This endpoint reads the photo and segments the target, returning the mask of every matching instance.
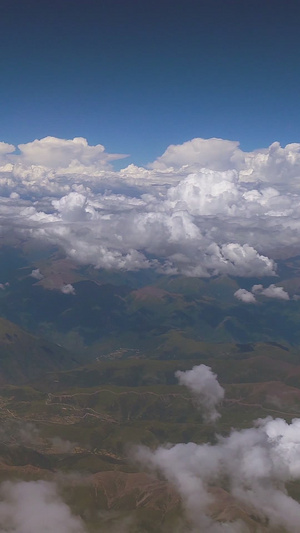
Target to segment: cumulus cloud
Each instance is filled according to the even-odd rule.
[[[146,169],[131,164],[117,173],[110,164],[118,155],[107,154],[102,145],[90,146],[84,138],[69,140],[48,137],[19,146],[19,154],[14,153],[11,146],[4,143],[0,152],[0,225],[1,232],[13,230],[25,236],[45,241],[63,248],[67,255],[80,263],[91,264],[98,268],[133,270],[152,268],[159,272],[201,277],[223,274],[238,276],[268,276],[277,275],[273,252],[298,245],[300,236],[298,179],[300,166],[300,144],[291,144],[283,148],[276,142],[268,148],[248,153],[241,150],[237,142],[215,139],[194,139],[177,146],[172,146]]]
[[[189,172],[195,169],[207,168],[218,171],[237,170],[241,182],[269,182],[284,188],[288,181],[289,186],[299,187],[298,179],[300,174],[300,143],[291,143],[282,148],[279,142],[274,142],[267,148],[258,149],[252,152],[242,152],[237,141],[230,141],[218,138],[205,139],[196,138],[179,145],[170,145],[161,157],[148,166],[157,170],[166,170],[171,169]]]
[[[73,222],[79,222],[84,220],[88,218],[88,210],[87,199],[84,195],[77,192],[72,192],[58,200],[53,200],[52,204],[56,210],[60,213],[62,220]]]
[[[178,379],[180,385],[183,385],[190,389],[200,407],[202,407],[204,411],[204,415],[207,420],[213,422],[217,420],[220,416],[216,408],[223,399],[224,397],[224,390],[219,383],[216,375],[212,372],[211,368],[203,364],[194,366],[192,370],[184,371],[177,371],[175,375]]]
[[[75,288],[70,284],[64,284],[61,288],[61,292],[64,294],[70,294],[75,295],[76,293]]]
[[[15,146],[4,142],[0,142],[0,155],[7,154],[11,153],[15,151]]]
[[[15,483],[10,481],[6,481],[0,485],[0,527],[1,531],[9,531],[13,533],[40,533],[43,531],[50,533],[85,533],[85,528],[80,518],[73,515],[70,509],[62,500],[54,483],[43,481],[34,481],[28,482],[20,481]]]
[[[235,297],[241,301],[245,303],[256,303],[256,300],[255,295],[245,289],[239,288],[234,294]]]
[[[161,446],[154,450],[144,446],[138,446],[133,452],[134,458],[148,469],[162,473],[168,481],[174,484],[182,498],[188,518],[194,525],[196,531],[205,531],[211,533],[234,532],[238,533],[251,532],[246,524],[239,520],[235,522],[216,522],[212,516],[214,501],[214,487],[223,487],[237,503],[244,504],[250,513],[262,524],[267,522],[271,531],[281,528],[290,533],[295,533],[299,530],[300,516],[300,504],[288,495],[286,488],[288,482],[300,479],[300,418],[293,419],[290,424],[281,418],[274,419],[270,416],[256,421],[251,428],[240,430],[232,430],[228,436],[216,436],[216,444],[181,443],[174,445]],[[209,367],[201,364],[186,372],[177,371],[176,375],[180,383],[190,388],[204,406],[214,413],[216,404],[223,399],[224,391]]]
[[[283,288],[283,287],[272,284],[269,287],[265,288],[261,284],[257,284],[252,287],[252,292],[255,294],[260,294],[265,296],[269,298],[272,298],[284,300],[288,300],[290,299],[289,295]]]
[[[262,284],[256,284],[252,286],[251,292],[245,289],[241,288],[237,290],[234,294],[235,297],[245,303],[256,303],[257,301],[255,296],[262,295],[268,298],[278,299],[288,301],[286,300],[290,300],[289,294],[285,291],[283,287],[272,284],[265,288],[264,288]],[[293,299],[297,298],[294,295]]]
[[[70,167],[75,169],[81,165],[84,167],[98,166],[103,167],[110,161],[121,158],[126,156],[119,154],[107,154],[103,145],[90,146],[85,138],[77,137],[71,140],[57,138],[49,136],[42,139],[18,145],[19,155],[10,157],[11,162],[19,164],[30,165],[58,169],[66,169]],[[0,153],[13,153],[15,149],[12,145],[8,145],[4,143],[4,145]]]
[[[243,153],[239,148],[239,142],[231,141],[216,138],[206,139],[196,138],[179,145],[170,145],[167,149],[150,167],[161,170],[165,170],[171,167],[176,168],[186,166],[190,168],[192,166],[207,168],[214,170],[226,170],[234,168],[243,160]]]
[[[164,447],[160,447],[153,451],[146,447],[139,447],[135,452],[136,459],[151,469],[160,471],[169,481],[175,485],[183,500],[188,516],[199,529],[195,530],[217,533],[225,531],[249,531],[245,525],[229,523],[222,524],[214,522],[209,513],[214,500],[211,487],[225,483],[226,489],[234,498],[247,506],[262,521],[267,520],[271,529],[282,528],[289,533],[295,533],[299,530],[300,516],[300,504],[288,495],[285,488],[286,482],[300,479],[300,419],[295,419],[289,424],[283,420],[267,417],[256,422],[252,428],[239,431],[233,430],[228,437],[218,437],[216,445],[190,443]]]
[[[33,269],[30,275],[32,277],[38,280],[44,279],[43,278],[44,276],[42,274],[39,269]]]

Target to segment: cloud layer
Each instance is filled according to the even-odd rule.
[[[164,154],[146,168],[130,165],[119,171],[114,171],[111,162],[122,155],[107,154],[102,145],[90,146],[84,138],[69,140],[48,137],[18,146],[19,153],[14,152],[14,146],[4,143],[0,145],[0,225],[2,233],[13,230],[28,238],[37,239],[60,246],[68,256],[83,264],[91,264],[98,268],[126,270],[154,269],[158,272],[205,277],[221,274],[241,276],[276,276],[275,256],[278,250],[298,246],[300,234],[299,208],[300,144],[291,144],[283,148],[276,142],[268,148],[248,153],[241,150],[237,142],[215,139],[194,139],[178,146],[170,145]]]

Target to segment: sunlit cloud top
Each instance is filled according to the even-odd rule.
[[[243,152],[237,142],[220,139],[193,139],[180,145],[172,145],[155,161],[145,167],[129,164],[119,171],[113,169],[111,161],[125,156],[118,154],[109,154],[102,145],[91,146],[81,137],[70,140],[48,137],[18,146],[18,153],[11,144],[2,143],[0,153],[0,208],[2,233],[13,230],[24,236],[60,246],[69,257],[82,264],[90,264],[98,268],[125,270],[153,269],[161,273],[203,277],[221,274],[244,276],[276,276],[276,252],[299,244],[299,222],[300,144],[295,143],[282,147],[275,141],[270,147],[250,152]]]

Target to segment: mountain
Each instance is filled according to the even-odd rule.
[[[149,473],[133,456],[134,446],[144,445],[153,451],[162,445],[166,451],[174,444],[188,444],[190,451],[203,444],[208,451],[230,436],[233,428],[243,441],[244,431],[257,428],[253,421],[266,418],[291,422],[300,413],[300,341],[299,262],[297,258],[282,261],[276,282],[290,292],[290,300],[277,300],[257,295],[257,305],[248,305],[233,296],[238,288],[251,289],[252,285],[263,281],[221,276],[203,279],[174,276],[108,272],[77,266],[54,251],[52,257],[26,256],[7,250],[13,269],[2,268],[2,287],[0,293],[0,335],[0,480],[50,481],[58,486],[62,498],[84,522],[89,533],[125,531],[132,533],[169,533],[194,530],[188,522],[187,510],[176,489],[162,474]],[[275,527],[250,505],[234,497],[227,474],[209,480],[207,489],[212,498],[208,512],[217,523],[242,520],[251,532],[284,531]],[[225,398],[219,408],[221,416],[212,424],[208,422],[204,411],[187,388],[178,384],[175,371],[186,371],[201,363],[212,368],[225,392]],[[300,481],[287,483],[287,492],[300,502]],[[62,290],[66,284],[73,286],[67,294]],[[263,280],[265,287],[275,280]],[[31,275],[38,268],[38,278]]]
[[[274,342],[284,345],[300,346],[300,288],[297,257],[280,261],[278,278],[235,278],[228,276],[216,276],[206,279],[179,276],[151,275],[146,272],[131,273],[107,272],[76,265],[57,251],[46,257],[37,257],[24,254],[8,248],[4,252],[10,259],[13,268],[9,272],[3,268],[0,296],[0,315],[36,335],[47,339],[85,357],[93,358],[121,350],[121,357],[127,357],[139,351],[148,357],[166,358],[192,356],[196,357],[203,349],[205,343],[245,344]],[[274,282],[290,292],[290,299],[278,299],[257,295],[257,305],[246,304],[233,296],[240,287],[249,291],[254,284],[270,285]],[[65,294],[63,287],[72,285],[71,292]],[[32,276],[32,271],[39,271],[38,278]]]
[[[74,367],[79,364],[78,360],[69,352],[64,348],[44,339],[35,336],[25,331],[6,319],[0,317],[0,384],[8,383],[17,384],[26,382],[51,371],[56,371]]]

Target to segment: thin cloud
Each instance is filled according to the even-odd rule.
[[[62,500],[54,483],[43,481],[32,481],[28,482],[22,481],[16,482],[6,481],[1,484],[0,489],[0,527],[1,531],[9,531],[12,533],[40,533],[44,531],[51,533],[87,533],[84,525],[80,518],[73,515],[69,507]]]

